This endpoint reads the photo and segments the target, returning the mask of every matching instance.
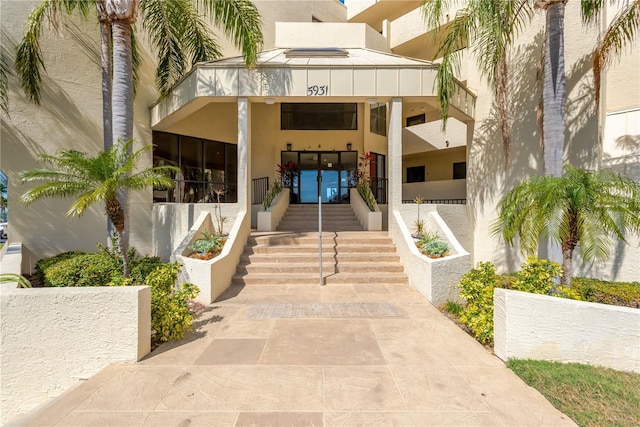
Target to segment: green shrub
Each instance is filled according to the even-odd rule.
[[[429,243],[434,242],[439,240],[439,236],[438,233],[430,230],[424,230],[422,234],[422,235],[419,236],[419,240],[415,243],[420,247],[421,247]]]
[[[375,197],[369,185],[364,181],[360,181],[357,185],[357,190],[369,208],[371,212],[375,211],[377,204]]]
[[[44,276],[44,284],[48,287],[55,287],[76,286],[80,287],[91,286],[106,286],[116,277],[122,275],[120,264],[116,259],[103,252],[79,255],[57,263],[46,269]]]
[[[423,245],[422,244],[422,249],[424,253],[425,253],[429,256],[436,257],[441,257],[449,252],[449,247],[447,243],[442,241],[432,241]]]
[[[278,195],[282,190],[282,185],[281,181],[277,180],[272,183],[272,186],[266,194],[262,204],[263,210],[266,211],[270,208],[273,202]]]
[[[493,292],[500,279],[493,264],[489,262],[480,262],[476,268],[468,272],[462,277],[458,286],[460,290],[460,295],[466,302],[464,310],[460,316],[460,320],[467,325],[476,338],[483,344],[492,344],[493,338]]]
[[[221,252],[224,245],[224,241],[222,240],[222,236],[218,234],[213,234],[206,231],[202,233],[204,237],[200,238],[196,240],[187,247],[195,252],[202,254],[209,253],[217,254]]]
[[[152,338],[159,342],[182,339],[186,332],[192,329],[193,315],[189,309],[189,300],[193,299],[200,292],[195,285],[185,283],[176,289],[175,284],[181,267],[176,262],[160,266],[148,275],[144,283],[151,287],[151,316]]]
[[[464,307],[460,304],[456,302],[452,301],[446,301],[443,306],[442,309],[446,312],[451,314],[454,316],[459,318],[464,310]]]
[[[44,282],[45,278],[46,271],[52,266],[60,262],[82,255],[86,254],[86,252],[78,251],[71,251],[67,252],[64,252],[51,257],[41,259],[36,262],[35,267],[35,274],[39,279],[39,280]]]
[[[571,282],[571,289],[580,295],[580,299],[585,301],[629,307],[634,308],[640,308],[640,282],[611,282],[588,278],[573,278]]]
[[[528,257],[527,262],[521,266],[521,270],[515,273],[514,279],[511,283],[512,289],[537,294],[549,294],[554,287],[555,283],[559,283],[559,279],[562,273],[562,269],[560,265],[546,259],[541,259],[534,257]]]
[[[146,277],[153,271],[157,268],[164,264],[160,258],[156,257],[145,256],[145,257],[130,257],[131,266],[130,277],[133,283],[140,284],[144,282]]]

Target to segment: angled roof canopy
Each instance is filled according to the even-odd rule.
[[[283,102],[335,102],[339,98],[355,98],[363,101],[368,98],[377,98],[382,102],[393,97],[430,99],[435,104],[435,80],[438,65],[431,62],[361,48],[339,49],[333,48],[305,49],[277,49],[261,52],[255,68],[247,69],[243,57],[235,57],[197,64],[191,72],[173,88],[169,95],[155,103],[151,108],[152,127],[181,110],[188,112],[188,105],[199,99],[196,103],[221,101],[228,102],[237,97],[250,97],[255,102],[263,102],[265,97],[276,98]],[[456,82],[456,92],[451,104],[451,115],[465,122],[473,119],[476,97],[460,83]]]

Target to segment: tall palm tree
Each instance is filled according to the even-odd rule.
[[[470,0],[457,13],[451,23],[447,26],[436,56],[442,55],[442,61],[437,71],[436,86],[438,100],[441,110],[444,127],[448,116],[449,105],[455,90],[454,78],[459,72],[462,48],[469,46],[476,59],[477,65],[493,90],[496,101],[497,115],[502,137],[505,163],[509,164],[510,135],[507,110],[507,87],[508,75],[507,60],[509,48],[520,30],[532,18],[533,8],[529,0],[498,1],[490,0]],[[422,9],[425,21],[430,28],[439,28],[447,11],[455,1],[449,0],[423,0]]]
[[[8,83],[8,77],[11,73],[11,71],[5,56],[4,45],[0,52],[0,108],[5,114],[9,115]]]
[[[210,18],[243,53],[247,66],[255,65],[263,40],[260,15],[251,0],[42,0],[32,11],[25,24],[27,29],[23,38],[17,47],[15,66],[23,88],[29,99],[39,105],[41,99],[42,73],[45,69],[40,43],[42,24],[48,22],[59,26],[62,11],[67,14],[78,13],[88,19],[90,10],[94,5],[101,32],[101,61],[103,84],[103,119],[105,138],[105,150],[114,142],[133,133],[124,115],[133,116],[133,111],[125,99],[125,111],[118,109],[118,123],[111,123],[112,104],[111,86],[112,66],[116,85],[129,84],[128,93],[132,93],[132,77],[115,75],[121,72],[134,75],[137,56],[127,54],[129,50],[135,52],[136,46],[131,27],[140,13],[143,29],[149,34],[152,45],[157,54],[156,81],[161,93],[165,94],[197,62],[215,59],[222,55],[205,19]],[[117,26],[118,47],[114,44],[112,31]],[[112,63],[111,56],[112,51],[121,64]],[[133,62],[133,71],[126,65],[122,61]],[[111,133],[112,126],[122,130]],[[120,46],[125,42],[130,46]]]
[[[20,175],[22,183],[41,182],[21,196],[21,201],[28,205],[42,198],[76,196],[67,213],[67,216],[80,216],[94,203],[100,202],[105,204],[105,213],[114,226],[118,235],[119,249],[123,259],[124,277],[129,277],[128,245],[124,235],[126,221],[124,209],[117,197],[121,190],[140,190],[148,187],[163,188],[172,188],[175,182],[168,174],[180,172],[178,168],[171,166],[160,166],[137,170],[137,164],[143,153],[152,149],[153,145],[148,145],[130,154],[133,139],[92,157],[83,152],[72,150],[63,150],[57,155],[39,155],[39,161],[51,167],[23,171]]]
[[[535,254],[541,239],[549,239],[557,243],[562,249],[562,283],[569,287],[572,270],[572,260],[574,251],[577,247],[584,262],[608,259],[613,238],[624,241],[630,233],[640,234],[640,184],[611,171],[587,171],[568,166],[563,177],[533,177],[521,183],[502,198],[498,206],[499,215],[492,227],[492,232],[502,237],[509,245],[513,245],[518,237],[522,253]]]

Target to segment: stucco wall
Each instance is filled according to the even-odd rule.
[[[191,228],[202,213],[207,212],[211,213],[213,219],[213,223],[217,224],[215,217],[215,204],[163,204],[154,204],[152,213],[153,219],[153,232],[152,237],[154,254],[164,260],[168,260],[173,253],[188,234]],[[227,217],[224,227],[225,232],[229,233],[241,209],[237,203],[221,203],[223,217]]]
[[[604,366],[620,370],[640,372],[640,309],[636,309],[584,302],[496,288],[494,292],[494,350],[497,356],[504,360],[511,358],[520,358],[583,363]]]
[[[309,47],[367,48],[380,51],[388,51],[386,38],[365,24],[328,23],[286,22],[278,22],[276,25],[276,37],[275,46],[282,48]]]
[[[129,287],[48,288],[1,290],[0,295],[0,347],[1,351],[0,372],[0,424],[5,422],[60,394],[75,384],[94,375],[110,363],[137,361],[150,351],[150,288],[141,286]]]

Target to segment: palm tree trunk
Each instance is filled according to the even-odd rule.
[[[561,281],[562,285],[567,286],[565,287],[570,287],[571,282],[572,268],[572,256],[574,248],[567,244],[562,250],[562,274]]]
[[[121,21],[113,21],[112,26],[113,50],[113,79],[112,96],[113,142],[114,145],[125,142],[133,137],[133,78],[131,44],[131,34],[132,28],[130,23]]]
[[[543,106],[544,116],[543,129],[544,151],[544,164],[545,176],[553,176],[557,177],[562,175],[562,169],[564,145],[565,121],[565,105],[566,97],[564,51],[564,18],[565,4],[564,0],[556,1],[550,0],[546,9],[545,49],[543,95]]]
[[[127,279],[130,275],[130,271],[128,255],[128,243],[125,238],[125,212],[121,204],[116,197],[105,201],[105,205],[106,215],[114,225],[115,228],[118,235],[118,248],[122,256],[123,262],[123,276]]]
[[[544,115],[543,128],[544,171],[546,176],[561,177],[562,171],[564,146],[566,90],[565,85],[564,40],[564,16],[566,0],[546,0],[545,52],[544,65],[543,100],[543,109]],[[559,244],[551,239],[547,239],[546,246],[546,258],[559,264],[563,258],[562,250]]]
[[[498,120],[500,127],[502,136],[504,157],[505,157],[505,167],[508,168],[510,163],[510,135],[508,122],[507,105],[507,73],[506,52],[504,52],[501,57],[496,72],[496,101],[498,113]]]

